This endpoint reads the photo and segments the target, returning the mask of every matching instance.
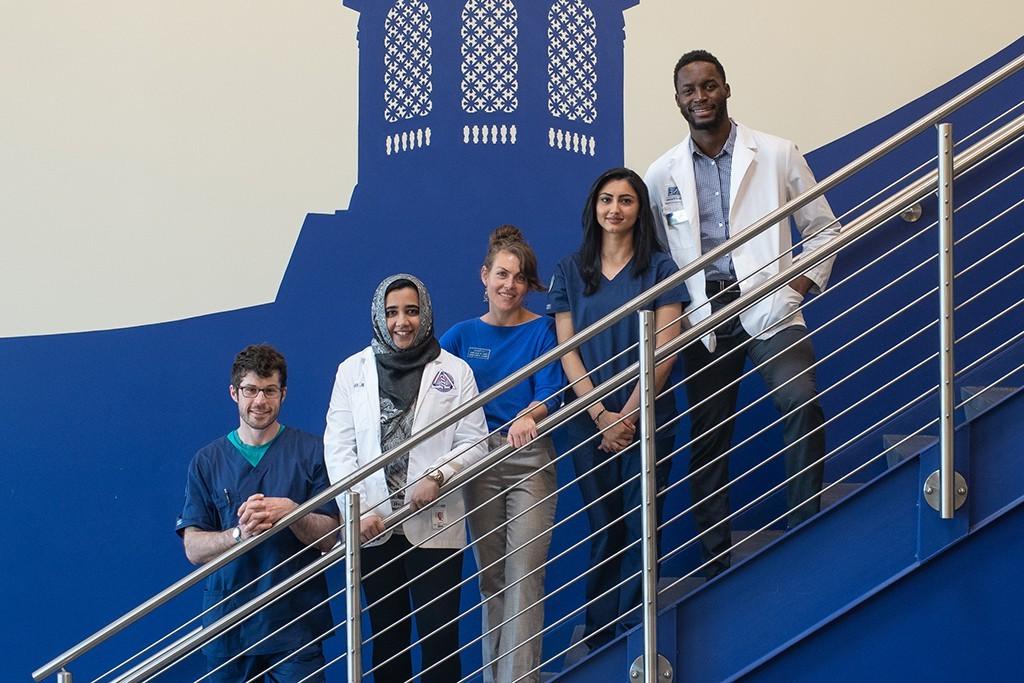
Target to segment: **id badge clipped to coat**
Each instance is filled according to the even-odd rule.
[[[446,527],[448,523],[447,509],[447,505],[443,503],[439,503],[432,506],[430,511],[431,521],[431,526],[433,530],[440,530]]]

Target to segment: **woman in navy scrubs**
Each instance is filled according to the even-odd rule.
[[[480,586],[485,605],[483,624],[484,683],[513,680],[534,683],[540,679],[541,632],[543,627],[544,566],[547,558],[556,503],[554,449],[549,436],[538,438],[536,424],[561,404],[560,389],[566,384],[560,364],[555,361],[484,406],[491,451],[507,442],[519,450],[467,484],[466,501],[472,512],[469,521],[477,563],[481,567]],[[524,306],[528,290],[543,291],[535,254],[517,227],[506,225],[493,231],[480,273],[488,309],[484,315],[458,323],[441,337],[442,347],[468,362],[481,390],[485,390],[557,345],[553,319],[530,311]]]
[[[639,406],[639,387],[635,382],[604,398],[569,423],[566,430],[571,447],[587,441],[573,452],[573,461],[592,531],[603,529],[591,541],[591,562],[586,584],[586,601],[596,600],[586,609],[584,640],[591,650],[613,639],[620,618],[624,627],[639,621],[639,614],[627,615],[640,605],[641,585],[638,578],[612,591],[613,587],[642,568],[640,544],[619,555],[614,554],[641,537],[641,518],[639,509],[617,523],[612,521],[640,504],[640,448],[621,453],[638,438],[637,415],[627,416]],[[656,240],[649,196],[643,180],[632,170],[617,167],[602,174],[592,186],[583,213],[583,239],[579,250],[563,259],[557,266],[549,292],[548,314],[554,314],[558,341],[564,341],[677,271],[677,266]],[[636,316],[629,316],[563,357],[563,367],[576,397],[583,397],[595,387],[638,360],[639,331]],[[682,303],[688,300],[682,284],[653,300],[660,346],[679,334]],[[675,414],[674,398],[671,393],[656,400],[656,422],[661,425]],[[674,440],[674,428],[657,433],[656,449],[660,458],[670,453]],[[672,364],[671,359],[657,367],[654,380],[659,389],[666,383]],[[657,468],[658,490],[667,484],[669,463]],[[630,347],[635,347],[600,368],[601,364]],[[602,437],[591,439],[602,429]],[[661,518],[661,498],[657,510]]]
[[[442,683],[460,680],[461,671],[458,648],[459,583],[462,577],[462,550],[466,542],[463,499],[460,491],[438,498],[440,486],[460,470],[486,455],[486,429],[483,411],[476,410],[352,487],[360,495],[363,586],[373,632],[374,681],[405,681],[413,679],[411,655],[411,613],[414,607],[422,664],[420,681]],[[433,331],[431,302],[425,286],[413,275],[401,274],[386,278],[376,289],[371,305],[373,336],[371,346],[343,361],[338,368],[327,418],[325,437],[325,461],[332,484],[370,463],[478,394],[472,371],[462,360],[441,349]],[[385,530],[383,520],[408,502],[419,511],[400,525]]]

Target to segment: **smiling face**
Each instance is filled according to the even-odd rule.
[[[487,295],[489,310],[493,313],[506,315],[515,312],[523,306],[524,300],[529,288],[527,278],[521,268],[520,259],[509,251],[501,250],[495,254],[489,270],[485,267],[481,268],[481,278]]]
[[[388,292],[385,298],[385,315],[388,331],[396,347],[401,350],[409,349],[413,344],[420,326],[420,309],[418,293],[416,289],[411,287],[403,287]]]
[[[270,377],[261,377],[255,372],[250,371],[246,373],[238,383],[238,387],[231,385],[228,390],[232,398],[237,404],[241,422],[255,431],[265,430],[276,423],[287,390],[281,386],[280,373],[275,370]],[[258,392],[250,398],[242,394],[250,394],[254,391]]]
[[[730,88],[713,63],[702,61],[696,61],[685,65],[678,72],[676,78],[676,101],[684,118],[688,123],[691,131],[702,130],[718,131],[729,125],[727,101],[731,93]]]
[[[605,233],[618,234],[630,233],[634,228],[639,210],[639,200],[636,192],[630,182],[624,178],[607,181],[598,191],[595,206],[595,218]]]

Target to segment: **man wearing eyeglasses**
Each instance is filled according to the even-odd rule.
[[[175,528],[183,538],[186,557],[195,565],[206,563],[235,545],[264,532],[303,502],[329,487],[321,438],[281,424],[277,419],[286,394],[287,369],[284,357],[269,344],[248,345],[234,358],[229,393],[238,406],[239,427],[199,450],[189,465],[184,506]],[[204,646],[212,681],[238,681],[264,677],[272,681],[325,680],[322,673],[316,673],[325,663],[320,640],[333,627],[325,578],[319,575]],[[304,567],[334,545],[339,512],[333,499],[211,575],[205,587],[203,625],[207,626]]]

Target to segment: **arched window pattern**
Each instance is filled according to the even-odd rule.
[[[462,110],[467,113],[511,113],[517,109],[518,79],[518,20],[516,7],[512,0],[468,0],[462,9],[461,48],[461,72]]]
[[[596,23],[593,12],[583,0],[555,0],[551,6],[548,15],[548,109],[552,116],[589,124],[595,122],[597,115],[597,46]]]
[[[431,28],[431,15],[428,5],[421,0],[397,0],[385,17],[384,46],[384,118],[390,123],[426,116],[430,113],[432,105]]]

